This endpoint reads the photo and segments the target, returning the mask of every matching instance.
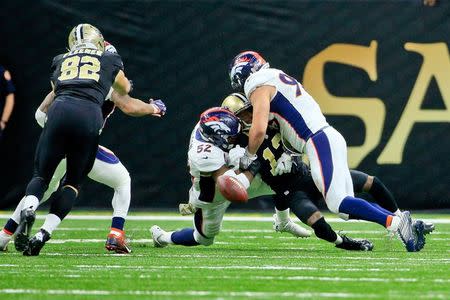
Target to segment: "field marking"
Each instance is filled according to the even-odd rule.
[[[268,298],[282,297],[307,298],[374,298],[379,296],[375,294],[359,293],[346,293],[342,292],[336,293],[310,292],[264,292],[242,291],[178,291],[152,291],[148,290],[122,291],[98,290],[83,290],[79,289],[75,290],[60,290],[19,289],[0,289],[0,294],[28,294],[51,295],[94,295],[101,296],[120,295],[167,296],[213,296],[222,298],[223,297],[245,297]]]
[[[192,216],[184,216],[162,215],[155,216],[147,215],[141,216],[127,216],[126,220],[132,220],[145,221],[143,220],[154,221],[160,220],[167,221],[192,221]],[[274,217],[250,216],[225,216],[223,220],[228,221],[261,222],[272,222]],[[64,219],[77,220],[111,220],[111,216],[101,215],[69,215]],[[421,220],[428,222],[432,222],[436,224],[450,224],[450,218],[427,218]],[[369,223],[366,221],[352,220],[346,221],[339,218],[332,217],[330,218],[326,218],[327,221],[331,223],[358,222],[362,222]],[[0,218],[10,218],[11,214],[0,214]],[[35,218],[40,219],[45,219],[46,215],[39,215]]]

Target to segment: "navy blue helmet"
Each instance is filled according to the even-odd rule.
[[[223,150],[229,150],[234,147],[237,137],[241,130],[239,119],[230,111],[227,109],[219,107],[213,107],[203,112],[200,117],[199,126],[199,132],[203,138]]]

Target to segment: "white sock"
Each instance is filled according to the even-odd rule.
[[[61,219],[57,216],[54,214],[48,214],[46,217],[45,221],[41,228],[45,230],[51,235],[52,233],[58,226],[61,222]]]
[[[20,214],[24,206],[24,203],[25,197],[23,197],[17,206],[14,212],[11,217],[16,223],[19,223],[20,221]]]
[[[396,231],[398,228],[401,220],[399,216],[393,216],[391,223],[392,224],[388,227],[386,228],[390,231]]]
[[[7,234],[4,230],[0,230],[0,240],[9,239],[11,239],[12,235]]]
[[[397,216],[400,216],[401,214],[401,213],[400,209],[398,209],[393,213]]]
[[[172,235],[174,231],[170,231],[172,232],[166,232],[162,235],[160,237],[160,241],[166,243],[170,244],[174,244],[171,238]]]
[[[282,223],[287,223],[290,219],[289,212],[290,212],[289,208],[288,208],[284,210],[280,211],[275,208],[276,213],[278,221]]]
[[[24,202],[22,210],[27,208],[31,208],[32,210],[36,210],[39,204],[39,201],[37,197],[33,195],[29,195],[24,198]]]
[[[121,186],[115,189],[114,194],[112,201],[113,211],[113,217],[120,217],[125,219],[128,213],[130,202],[131,197],[130,186],[128,183],[127,185]]]
[[[341,236],[337,234],[337,239],[334,241],[335,245],[338,245],[343,243],[343,240]]]

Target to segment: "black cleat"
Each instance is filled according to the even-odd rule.
[[[421,220],[416,220],[413,225],[413,226],[415,233],[416,238],[415,239],[415,251],[419,251],[424,248],[426,240],[425,235],[425,222],[424,222]]]
[[[372,251],[373,247],[374,247],[372,243],[370,241],[362,239],[354,239],[350,238],[345,235],[341,235],[343,242],[335,247],[346,250],[359,251]]]
[[[22,210],[20,216],[20,221],[17,229],[15,234],[14,243],[15,247],[17,251],[21,252],[25,251],[28,245],[29,240],[29,236],[36,217],[35,212],[31,208],[27,208]]]
[[[40,229],[40,231],[34,236],[30,239],[28,245],[26,249],[23,253],[24,256],[38,256],[41,250],[45,244],[50,238],[50,234],[46,231],[44,229]]]
[[[422,222],[423,224],[423,234],[429,234],[434,231],[435,227],[435,225],[433,223],[429,222],[425,222],[421,220],[416,220],[413,222],[413,226],[416,227],[418,222]]]

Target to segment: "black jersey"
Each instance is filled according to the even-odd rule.
[[[261,164],[261,168],[259,172],[263,181],[270,186],[274,192],[286,194],[301,190],[309,193],[313,198],[322,197],[316,188],[307,165],[303,163],[300,164],[298,170],[294,172],[276,176],[274,175],[277,164],[277,161],[285,151],[284,150],[279,130],[269,127],[266,132],[266,135],[264,140],[257,152],[257,157]],[[241,133],[239,140],[239,144],[242,146],[248,146],[248,137]]]
[[[114,53],[98,51],[94,49],[83,48],[59,55],[54,58],[51,69],[51,80],[53,83],[56,97],[61,96],[69,96],[73,98],[83,99],[102,105],[113,83],[118,72],[123,69],[123,64],[120,56]]]

